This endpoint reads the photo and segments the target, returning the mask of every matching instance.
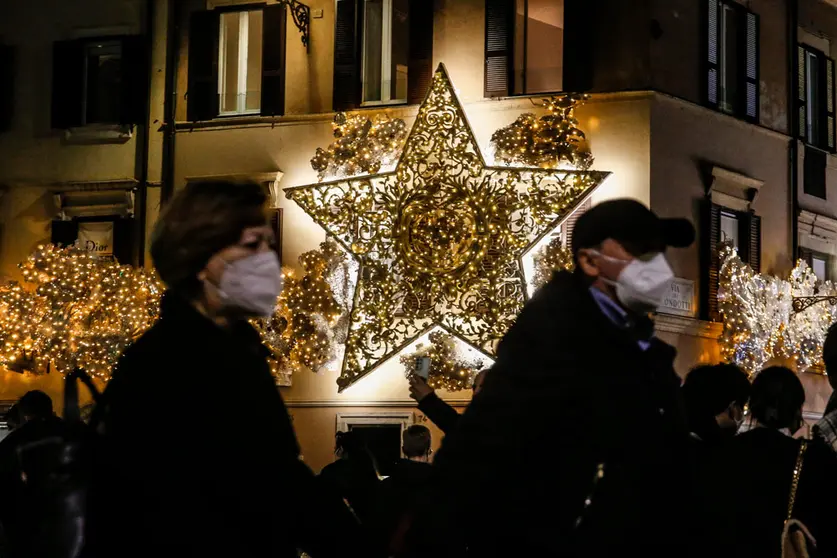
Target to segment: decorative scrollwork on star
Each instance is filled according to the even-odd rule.
[[[285,189],[285,193],[355,257],[360,265],[342,373],[338,383],[342,391],[431,330],[439,327],[491,357],[528,297],[521,259],[539,239],[552,230],[609,174],[604,172],[529,168],[487,167],[443,65],[439,66],[394,172]]]

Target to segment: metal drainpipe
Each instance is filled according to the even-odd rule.
[[[790,161],[790,180],[792,200],[792,217],[791,221],[792,231],[792,252],[791,257],[792,265],[797,260],[799,247],[798,230],[798,220],[800,211],[799,202],[798,157],[799,153],[799,120],[796,108],[796,103],[798,92],[797,76],[799,75],[797,48],[798,42],[798,0],[787,0],[789,29],[788,36],[789,41],[788,50],[789,57],[788,96],[789,131],[791,136],[789,153]]]
[[[168,0],[166,59],[165,92],[164,99],[164,116],[162,166],[161,204],[165,204],[173,196],[174,188],[175,164],[174,160],[175,148],[175,127],[177,92],[176,85],[178,55],[179,21],[180,10],[176,7],[176,0]]]
[[[147,209],[150,141],[151,133],[151,121],[152,68],[151,64],[154,40],[153,35],[155,14],[154,5],[156,0],[146,0],[146,47],[148,80],[145,101],[146,105],[145,118],[143,125],[144,132],[142,136],[143,140],[139,146],[140,154],[139,188],[135,207],[137,207],[138,247],[137,263],[139,267],[143,267],[145,263],[145,252]]]

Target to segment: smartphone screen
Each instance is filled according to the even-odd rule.
[[[428,380],[429,376],[431,360],[430,357],[420,357],[415,360],[413,373],[418,376],[424,379],[424,380]]]

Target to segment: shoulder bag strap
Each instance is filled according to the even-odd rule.
[[[800,477],[801,475],[804,461],[804,457],[808,447],[808,442],[805,440],[801,440],[801,443],[793,472],[793,476],[790,495],[788,504],[787,519],[789,522],[792,518],[796,500]]]

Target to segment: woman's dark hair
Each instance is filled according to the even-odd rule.
[[[252,182],[207,181],[189,183],[167,205],[153,231],[150,250],[152,259],[160,277],[170,289],[182,292],[188,297],[194,296],[199,289],[198,274],[214,254],[238,242],[245,228],[263,226],[266,222],[265,207],[267,196],[262,186]]]
[[[805,393],[801,382],[796,374],[786,367],[775,366],[763,370],[756,378],[753,383],[750,402],[750,408],[754,418],[762,425],[773,429],[793,428],[797,426],[796,422],[799,418],[805,401]]]

